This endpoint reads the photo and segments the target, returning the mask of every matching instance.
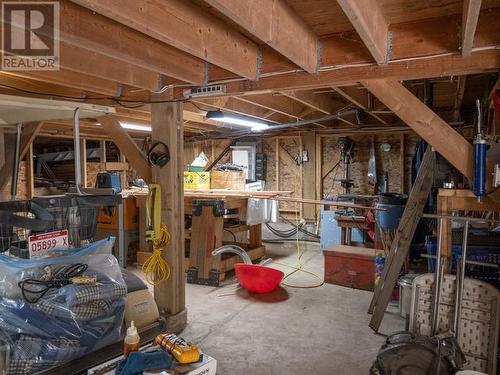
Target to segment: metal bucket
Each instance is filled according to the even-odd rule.
[[[398,282],[399,288],[399,312],[401,317],[406,318],[409,316],[411,307],[412,289],[414,278],[418,275],[414,274],[408,274],[399,278]]]

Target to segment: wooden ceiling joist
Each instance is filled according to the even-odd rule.
[[[62,41],[59,44],[60,54],[59,63],[61,68],[75,72],[123,83],[129,85],[154,91],[161,88],[160,76],[156,72],[122,61],[104,55],[97,51],[90,51]],[[24,32],[24,30],[13,24],[10,28],[20,30],[17,32]]]
[[[385,18],[378,0],[337,0],[337,1],[375,60],[379,64],[386,64],[388,57],[388,23]]]
[[[452,121],[455,122],[459,120],[460,116],[460,110],[462,106],[463,97],[464,97],[466,81],[466,76],[459,76],[457,82],[457,87],[455,101],[452,116]]]
[[[98,52],[103,55],[175,78],[190,83],[201,85],[205,80],[205,64],[203,60],[194,57],[144,34],[138,32],[115,21],[70,2],[61,2],[60,30],[61,40],[67,43],[89,51]]]
[[[314,76],[304,72],[298,72],[279,74],[267,77],[263,77],[257,81],[237,81],[226,83],[226,95],[261,94],[277,91],[298,90],[310,90],[328,87],[339,87],[357,84],[360,80],[379,78],[394,78],[402,80],[408,80],[430,78],[453,75],[473,74],[496,70],[500,68],[500,51],[495,49],[473,52],[469,58],[465,59],[459,54],[448,55],[392,62],[382,66],[373,65],[348,67],[322,71]]]
[[[475,35],[481,8],[481,4],[482,0],[464,0],[463,7],[462,30],[462,44],[461,42],[462,54],[464,56],[470,56],[473,47],[474,37]]]
[[[319,63],[318,48],[318,38],[294,11],[288,6],[284,0],[255,0],[251,1],[231,0],[204,0],[209,4],[230,19],[242,27],[252,35],[267,44],[294,63],[309,73],[316,73]]]
[[[333,100],[330,98],[322,97],[319,95],[315,95],[313,91],[283,91],[282,94],[292,99],[297,101],[310,108],[316,111],[327,115],[332,114],[336,109]]]
[[[61,42],[60,45],[60,66],[68,70],[118,82],[153,91],[161,89],[162,85],[161,78],[159,74],[147,69],[109,57],[93,51],[88,51],[76,46]]]
[[[361,101],[356,99],[354,96],[349,94],[345,89],[338,87],[333,87],[333,90],[347,100],[357,107],[361,109],[367,113],[378,121],[385,125],[388,125],[387,121],[386,121],[382,118],[368,109],[366,105],[364,105]]]
[[[471,180],[473,173],[473,147],[467,140],[450,126],[399,82],[393,79],[373,79],[371,80],[363,80],[362,84],[366,87],[383,103],[389,108],[421,137],[425,140],[432,146],[446,159],[453,165],[466,177]]]
[[[288,97],[280,95],[253,95],[249,96],[235,96],[234,99],[261,107],[266,109],[275,113],[279,113],[294,119],[300,119],[299,112],[295,102],[291,101]],[[304,108],[300,108],[301,111]]]
[[[64,69],[56,71],[28,71],[2,72],[0,75],[0,83],[10,81],[14,87],[22,88],[26,86],[31,88],[37,92],[41,92],[73,96],[83,98],[87,96],[87,92],[97,93],[107,96],[120,96],[120,83]],[[74,89],[68,92],[61,92],[61,87],[55,87],[54,84]],[[75,89],[82,90],[80,93],[75,93]],[[38,81],[39,85],[32,85]],[[92,98],[97,94],[91,94]]]
[[[265,117],[268,112],[266,109],[247,102],[237,100],[231,97],[225,97],[223,98],[206,98],[198,100],[191,100],[196,104],[204,108],[208,107],[208,109],[221,110],[229,112],[256,118],[257,119],[270,122],[277,122]]]
[[[130,1],[124,6],[122,0],[72,0],[73,2],[128,26],[138,31],[170,45],[180,50],[207,61],[248,79],[255,79],[257,75],[258,53],[258,46],[250,40],[224,23],[224,22],[188,1],[176,0],[163,1],[159,0],[142,0]]]

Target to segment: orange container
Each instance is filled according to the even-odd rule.
[[[124,230],[131,230],[138,229],[139,217],[139,213],[138,209],[136,205],[136,197],[128,197],[123,199],[124,211]],[[100,209],[98,218],[97,223],[97,227],[103,229],[109,229],[118,230],[118,207],[105,207]]]

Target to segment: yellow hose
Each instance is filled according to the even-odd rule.
[[[171,236],[165,223],[161,221],[161,187],[157,184],[149,184],[149,190],[148,203],[146,212],[148,225],[147,236],[148,241],[152,242],[153,248],[153,252],[143,265],[142,269],[145,275],[146,281],[152,285],[158,285],[169,278],[171,273],[170,268],[164,257],[163,253],[165,248],[170,242]],[[153,212],[153,218],[151,221],[151,212]]]
[[[317,274],[311,271],[302,268],[301,259],[303,254],[301,251],[299,237],[299,224],[298,211],[296,211],[296,253],[297,259],[296,257],[297,262],[296,266],[292,266],[288,264],[277,262],[273,260],[272,262],[278,265],[294,269],[293,271],[284,276],[282,283],[283,285],[294,288],[316,288],[321,286],[324,284],[324,280]],[[288,278],[297,272],[303,272],[313,276],[320,281],[316,284],[310,285],[299,285],[289,284],[284,281]]]

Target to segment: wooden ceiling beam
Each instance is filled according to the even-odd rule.
[[[142,68],[158,72],[185,82],[201,85],[205,80],[205,62],[155,39],[143,34],[101,15],[70,2],[60,2],[60,35],[63,42],[91,51],[97,52],[111,58],[136,65]]]
[[[60,45],[60,66],[68,70],[126,84],[136,87],[143,88],[152,91],[160,90],[162,84],[160,75],[150,70],[103,55],[97,52],[89,51],[76,46],[61,42]]]
[[[334,105],[334,100],[324,95],[320,95],[316,94],[312,91],[281,91],[281,94],[290,98],[304,105],[313,109],[318,112],[329,115],[335,112],[339,107]]]
[[[114,59],[99,52],[91,51],[60,41],[59,45],[60,53],[59,64],[61,68],[68,70],[118,82],[153,91],[157,90],[161,88],[161,76],[155,72],[126,62]],[[17,25],[11,25],[11,29],[17,29]],[[20,31],[24,32],[24,30],[19,29]]]
[[[453,122],[457,122],[459,120],[460,116],[460,112],[462,105],[465,89],[467,76],[459,76],[457,82],[457,87],[455,101],[452,116],[452,120]]]
[[[385,18],[378,0],[337,0],[338,3],[377,63],[380,64],[386,64],[388,57],[388,23]]]
[[[470,56],[473,47],[475,35],[481,8],[481,0],[464,0],[463,6],[462,25],[462,40],[461,47],[463,56]]]
[[[43,93],[66,95],[84,98],[89,95],[89,91],[93,93],[89,96],[99,96],[96,93],[107,96],[119,96],[120,92],[120,83],[64,69],[56,71],[27,71],[5,72],[0,72],[0,83],[9,84],[20,89],[25,89]]]
[[[461,21],[461,14],[453,14],[446,16],[390,25],[389,31],[392,36],[391,51],[391,62],[402,63],[406,62],[411,63],[411,59],[426,59],[442,55],[459,52],[460,42],[460,35],[457,31],[457,26]],[[345,32],[320,38],[321,48],[321,66],[318,75],[322,75],[322,71],[334,70],[355,67],[370,69],[368,65],[373,63],[373,58],[357,34],[353,29],[351,32]],[[474,41],[474,47],[479,49],[492,48],[500,44],[500,23],[496,22],[500,16],[500,7],[482,10]],[[263,57],[260,81],[292,72],[296,69],[295,65],[284,59],[275,51],[265,45],[262,49]],[[219,82],[225,80],[234,80],[236,76],[210,69],[210,79],[214,82]]]
[[[146,157],[125,129],[121,127],[120,123],[114,116],[108,115],[99,117],[98,120],[106,133],[111,137],[113,141],[128,160],[131,166],[135,169],[139,176],[143,178],[147,181],[151,181],[151,167]]]
[[[187,53],[207,61],[248,79],[257,79],[258,46],[250,40],[223,22],[189,1],[179,0],[162,1],[158,0],[136,0],[128,3],[125,7],[122,0],[72,0],[73,2],[130,27]]]
[[[254,36],[270,46],[292,62],[311,74],[317,71],[319,62],[318,47],[318,38],[299,16],[288,6],[284,0],[255,0],[251,1],[231,0],[204,0],[206,2]]]
[[[310,90],[328,87],[338,87],[354,85],[363,80],[377,78],[394,78],[402,80],[410,80],[439,77],[443,76],[475,74],[490,71],[497,71],[500,67],[500,51],[494,49],[474,52],[467,58],[463,58],[460,54],[440,56],[404,61],[392,62],[382,66],[373,65],[348,67],[322,71],[314,76],[304,72],[298,72],[279,74],[267,77],[263,77],[257,81],[249,81],[245,80],[226,83],[226,95],[260,94],[271,93],[275,91],[304,90]]]
[[[468,141],[429,108],[398,81],[394,79],[374,79],[370,80],[363,80],[362,83],[368,89],[383,103],[389,108],[421,137],[425,140],[466,177],[471,180],[473,173],[473,147]]]
[[[294,119],[301,119],[301,117],[297,115],[304,108],[297,108],[297,102],[290,100],[287,96],[277,95],[272,94],[270,95],[260,95],[242,96],[238,96],[232,97],[236,100],[244,102],[260,107],[264,108],[275,113],[279,113]]]
[[[282,94],[307,106],[309,110],[315,111],[327,115],[332,114],[339,111],[343,109],[343,106],[335,105],[335,101],[333,98],[329,98],[324,95],[318,95],[311,91],[283,91]],[[337,120],[341,122],[345,123],[351,126],[356,127],[357,125],[353,122],[340,116]],[[305,116],[304,113],[308,113],[304,111],[301,113],[301,117]]]
[[[359,100],[354,97],[354,95],[350,95],[347,88],[333,87],[333,90],[347,100],[370,115],[370,116],[374,118],[378,121],[385,125],[389,125],[386,121],[376,114],[371,112],[367,107],[368,106],[364,104]],[[356,88],[353,89],[357,90]]]

